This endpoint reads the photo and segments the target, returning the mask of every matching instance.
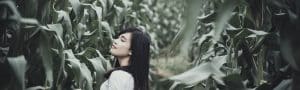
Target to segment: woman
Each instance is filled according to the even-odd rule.
[[[148,90],[149,88],[148,82],[149,66],[149,60],[150,38],[147,34],[136,28],[128,28],[126,29],[121,31],[117,36],[118,36],[114,41],[110,50],[111,54],[117,59],[114,70],[111,70],[105,74],[105,77],[108,78],[101,86],[101,90]]]

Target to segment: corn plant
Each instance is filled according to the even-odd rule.
[[[191,49],[183,52],[189,55],[191,61],[194,65],[194,67],[184,73],[168,78],[175,83],[171,84],[171,89],[197,89],[214,90],[218,89],[225,90],[244,90],[248,89],[263,90],[295,90],[299,89],[298,85],[298,68],[299,64],[297,58],[296,52],[299,51],[294,44],[299,41],[294,39],[296,38],[298,20],[299,13],[296,11],[299,5],[299,1],[274,0],[276,1],[266,0],[222,0],[204,1],[195,0],[189,2],[187,9],[195,10],[195,7],[202,8],[199,12],[188,12],[189,16],[195,15],[195,16],[187,18],[187,24],[184,30],[189,30],[189,32],[179,32],[177,37],[184,37],[182,38],[175,38],[173,42],[175,43],[182,42],[186,44],[181,45],[175,44],[173,47],[181,46],[182,50]],[[291,50],[292,47],[298,50]],[[188,19],[197,17],[197,19]],[[295,31],[295,35],[291,33]],[[193,39],[188,41],[187,39]]]
[[[1,74],[0,87],[1,90],[34,90],[38,89],[71,90],[75,89],[90,90],[99,90],[101,83],[105,80],[103,76],[106,71],[112,68],[114,62],[109,52],[110,45],[114,37],[121,29],[133,26],[137,26],[150,34],[152,40],[151,49],[151,55],[153,60],[158,58],[178,55],[189,56],[188,60],[192,65],[190,69],[180,74],[169,77],[161,77],[155,73],[156,66],[151,64],[150,75],[150,86],[152,90],[178,89],[195,90],[244,90],[248,89],[263,90],[299,90],[299,76],[299,42],[298,37],[299,31],[299,11],[300,1],[296,0],[0,0],[0,70]]]
[[[112,68],[113,61],[109,52],[110,44],[114,36],[120,29],[133,26],[138,26],[146,32],[150,33],[152,39],[151,52],[153,57],[159,56],[159,50],[169,44],[171,40],[179,28],[179,23],[181,19],[180,15],[183,10],[182,5],[174,7],[177,2],[183,2],[178,0],[170,5],[165,0],[150,0],[148,1],[136,0],[52,0],[0,0],[1,24],[0,25],[1,33],[1,73],[4,73],[1,80],[1,89],[8,90],[14,89],[19,90],[51,89],[64,90],[68,89],[99,90],[100,86],[104,79],[103,74],[108,70]],[[158,38],[165,38],[163,39],[156,39]]]

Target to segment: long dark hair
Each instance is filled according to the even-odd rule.
[[[132,33],[131,44],[130,49],[132,53],[131,57],[130,55],[129,65],[124,67],[120,67],[118,60],[116,61],[115,68],[106,73],[105,76],[108,79],[111,73],[112,72],[116,70],[123,70],[128,72],[133,76],[134,80],[134,90],[149,90],[149,86],[148,84],[149,78],[148,80],[149,68],[149,63],[150,53],[149,55],[150,45],[151,41],[149,35],[137,28],[127,28],[123,30],[116,36],[129,32]]]

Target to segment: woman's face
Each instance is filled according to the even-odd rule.
[[[113,40],[113,43],[111,47],[110,51],[113,56],[120,57],[125,57],[131,55],[128,53],[131,53],[131,50],[129,50],[131,45],[131,43],[132,33],[124,33],[120,35],[120,36]]]

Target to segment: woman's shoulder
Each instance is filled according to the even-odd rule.
[[[116,70],[112,72],[111,75],[112,78],[133,78],[131,74],[123,70]]]
[[[110,77],[101,85],[101,89],[99,90],[133,90],[134,86],[134,80],[130,73],[127,72],[122,70],[114,70],[113,72],[112,70]]]

